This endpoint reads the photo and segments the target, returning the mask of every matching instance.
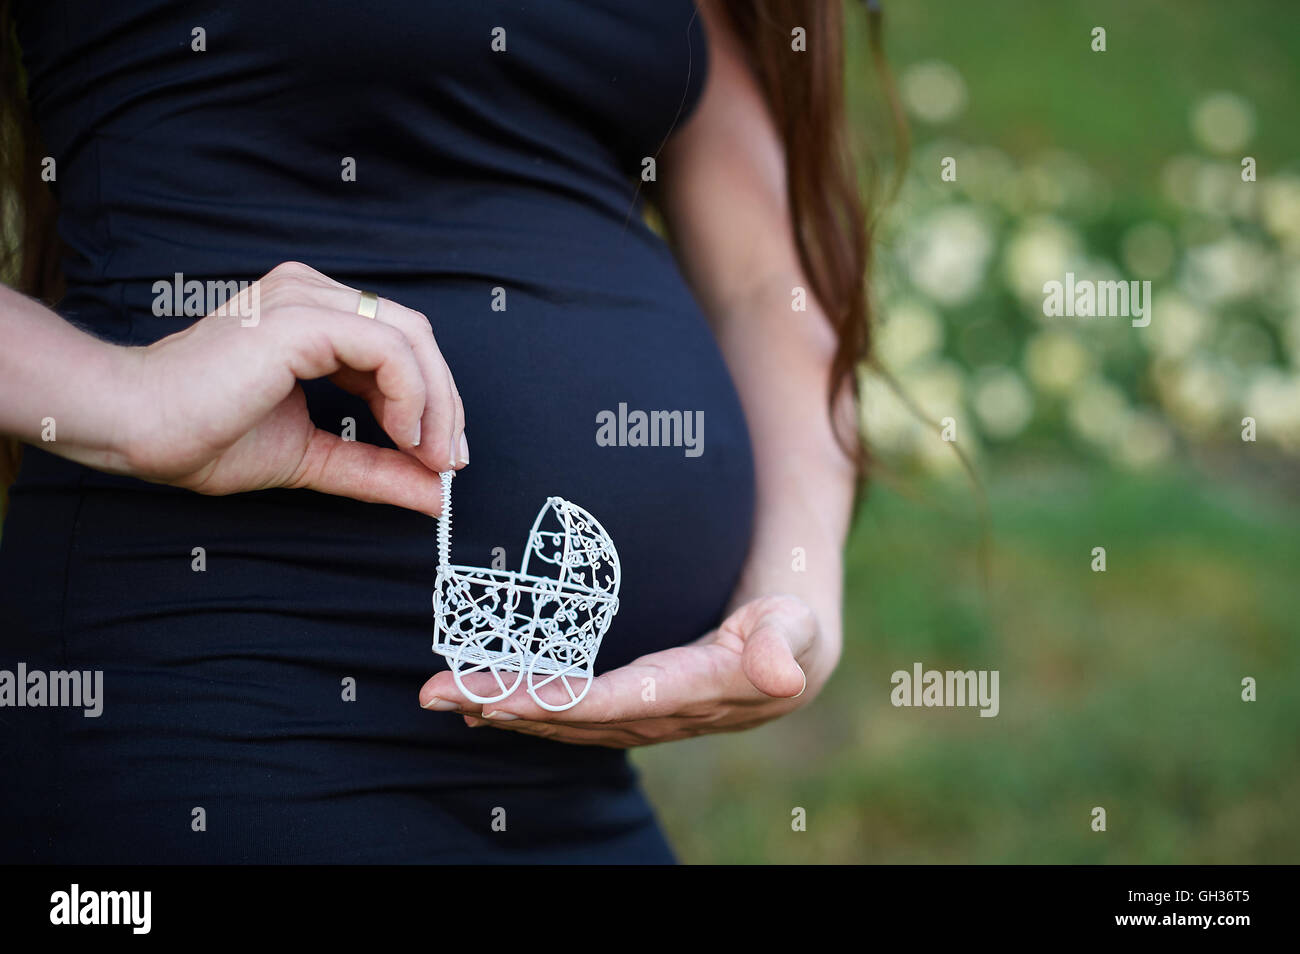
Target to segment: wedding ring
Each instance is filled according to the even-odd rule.
[[[360,294],[360,301],[357,309],[357,313],[364,317],[372,319],[376,317],[378,306],[378,297],[376,293],[368,291],[362,291]]]

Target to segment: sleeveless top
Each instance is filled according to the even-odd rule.
[[[548,495],[561,495],[592,511],[612,535],[622,559],[621,607],[599,653],[598,672],[703,635],[720,621],[749,546],[754,495],[750,439],[734,387],[708,325],[665,242],[643,222],[643,173],[697,104],[708,68],[704,31],[690,0],[424,0],[226,0],[217,4],[165,0],[17,0],[13,7],[35,118],[53,166],[68,289],[59,313],[111,342],[146,345],[197,320],[166,306],[177,283],[251,281],[291,259],[426,313],[464,400],[472,462],[454,481],[453,563],[517,568],[532,518]],[[283,489],[216,498],[97,472],[28,447],[0,547],[1,664],[104,672],[104,714],[21,709],[23,733],[6,733],[6,764],[27,766],[1,799],[0,814],[26,820],[20,858],[79,861],[315,861],[666,860],[670,857],[623,753],[465,727],[459,716],[418,710],[417,689],[445,663],[430,650],[436,521],[409,511]],[[391,447],[363,402],[323,380],[304,384],[316,426]],[[700,427],[654,446],[618,425],[636,412],[675,411]],[[205,808],[206,834],[192,830],[192,810]],[[506,831],[490,827],[496,807],[506,808]]]

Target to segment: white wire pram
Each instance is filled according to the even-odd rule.
[[[442,473],[442,515],[438,529],[438,564],[433,602],[435,622],[433,650],[447,658],[458,689],[475,703],[486,704],[506,699],[526,679],[528,693],[541,708],[559,712],[575,705],[590,691],[597,652],[619,606],[620,562],[611,537],[589,512],[559,497],[548,497],[529,532],[519,572],[449,564],[452,471]],[[480,695],[468,688],[463,677],[482,671],[495,678],[496,694]],[[541,690],[553,683],[563,687],[566,698],[557,703],[542,698]],[[547,576],[528,573],[535,560]]]

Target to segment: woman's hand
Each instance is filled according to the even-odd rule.
[[[503,701],[480,706],[459,693],[450,671],[437,674],[422,687],[418,698],[425,709],[461,712],[470,727],[489,726],[569,743],[624,748],[674,740],[702,734],[748,729],[792,711],[811,700],[821,686],[809,684],[805,673],[829,672],[834,663],[821,657],[836,652],[827,645],[812,609],[795,596],[768,596],[741,605],[718,628],[694,643],[648,655],[595,678],[585,699],[566,711],[551,712],[535,704],[522,685]],[[490,673],[473,673],[465,679],[473,691],[487,696],[496,686]],[[540,694],[556,705],[567,698],[563,688],[552,682]],[[583,681],[574,679],[576,692]]]
[[[441,510],[438,471],[465,465],[468,456],[461,399],[424,315],[382,298],[373,319],[358,314],[361,293],[299,263],[285,263],[272,270],[237,302],[146,348],[119,349],[127,366],[117,378],[129,395],[119,448],[125,473],[213,495],[280,487],[304,488],[436,514]],[[398,450],[348,440],[312,425],[299,381],[324,377],[364,399]],[[254,323],[230,315],[245,314],[253,302],[258,310]],[[76,459],[76,448],[48,448]]]

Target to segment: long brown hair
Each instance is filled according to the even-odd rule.
[[[799,257],[813,292],[833,327],[837,339],[826,402],[841,445],[865,476],[868,455],[855,423],[848,429],[836,409],[846,390],[857,400],[857,368],[872,357],[868,284],[872,230],[849,137],[844,94],[844,5],[832,0],[721,0],[745,49],[765,95],[787,151],[787,187]],[[24,293],[53,305],[62,294],[53,198],[39,174],[43,154],[28,107],[17,40],[7,0],[0,0],[0,241],[0,280]],[[881,17],[877,3],[867,2],[870,46],[905,149],[905,129],[880,48]],[[17,441],[0,438],[0,490],[8,486],[16,474],[20,446]],[[806,50],[794,53],[790,33],[796,26],[806,30]]]
[[[858,404],[858,367],[873,360],[869,280],[874,219],[868,217],[869,195],[864,195],[850,132],[844,93],[845,75],[844,4],[821,0],[721,0],[764,93],[786,150],[788,196],[800,264],[837,337],[826,401],[838,441],[856,465],[860,480],[866,477],[868,461],[867,445],[860,438],[856,414],[847,428],[837,407],[847,391]],[[878,2],[866,2],[869,45],[894,122],[894,134],[901,154],[907,152],[907,132],[881,44],[882,19]],[[803,49],[794,50],[791,32],[798,26],[805,30]],[[901,170],[906,156],[900,154],[895,169]]]
[[[21,292],[53,305],[62,295],[58,240],[55,228],[55,204],[49,189],[40,176],[44,153],[28,107],[21,58],[7,0],[0,0],[0,280]],[[0,437],[0,491],[6,489],[16,475],[22,445],[15,439]]]

